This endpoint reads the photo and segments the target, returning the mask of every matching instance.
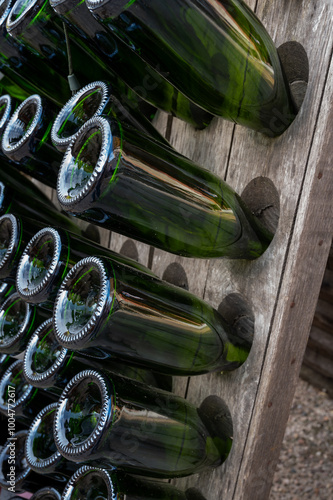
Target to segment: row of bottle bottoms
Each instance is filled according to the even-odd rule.
[[[69,214],[156,247],[182,256],[204,258],[222,257],[248,259],[256,259],[268,248],[273,236],[270,230],[263,226],[233,189],[215,175],[176,152],[143,116],[126,113],[110,93],[110,86],[104,82],[93,82],[75,94],[60,111],[44,101],[37,95],[30,96],[13,111],[9,95],[0,97],[3,169],[16,168],[56,189],[61,208]]]
[[[41,92],[58,103],[64,103],[69,92],[67,77],[70,65],[70,88],[75,91],[93,79],[111,79],[115,94],[128,107],[133,109],[142,107],[143,100],[199,128],[205,128],[211,121],[214,114],[271,136],[276,136],[284,132],[296,117],[297,107],[290,94],[277,49],[261,22],[242,0],[222,0],[217,4],[211,1],[175,0],[156,0],[149,2],[149,7],[137,1],[100,1],[49,0],[13,1],[7,0],[1,5],[0,70],[23,89],[18,94]],[[293,79],[298,76],[293,67]]]

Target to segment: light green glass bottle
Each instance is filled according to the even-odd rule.
[[[277,51],[269,35],[259,20],[242,0],[136,0],[86,0],[87,6],[95,16],[133,51],[196,104],[209,112],[271,136],[279,135],[288,127],[295,117],[295,113],[281,67]]]
[[[54,437],[57,448],[64,457],[75,462],[81,462],[100,467],[109,468],[114,466],[121,470],[151,477],[181,477],[220,465],[227,458],[231,445],[231,439],[226,426],[225,433],[218,436],[211,436],[202,421],[196,408],[185,400],[167,392],[145,386],[139,383],[113,375],[112,379],[93,370],[86,370],[76,375],[67,385],[60,398],[54,421]]]
[[[57,187],[58,199],[63,209],[86,220],[170,252],[190,257],[207,258],[222,257],[252,259],[259,257],[267,248],[273,235],[266,230],[252,214],[232,188],[217,177],[167,146],[159,143],[133,130],[125,129],[116,121],[98,117],[87,121],[65,153],[59,173]]]

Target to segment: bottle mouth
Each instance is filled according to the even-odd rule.
[[[11,364],[11,365],[4,373],[0,380],[0,411],[7,415],[8,409],[8,405],[10,402],[10,407],[13,411],[24,403],[29,399],[34,387],[28,383],[24,376],[23,369],[23,362],[19,360]]]
[[[54,441],[53,432],[53,427],[55,414],[58,403],[52,403],[39,412],[30,426],[25,445],[25,451],[27,462],[31,469],[39,473],[47,473],[48,469],[52,468],[63,458],[57,449]]]
[[[11,268],[14,264],[15,257],[17,252],[19,240],[19,225],[17,219],[13,214],[7,214],[0,217],[0,278],[4,279],[9,277],[10,272]]]
[[[68,350],[64,347],[60,346],[55,337],[51,318],[40,325],[32,336],[26,348],[23,361],[24,365],[24,376],[30,384],[36,387],[51,387],[55,382],[54,377],[65,362]]]
[[[21,299],[17,292],[15,292],[1,305],[0,310],[0,353],[12,353],[12,351],[16,350],[16,344],[26,332],[30,317],[31,307]]]
[[[9,13],[12,7],[12,0],[0,0],[0,26],[3,26],[5,23]]]
[[[0,453],[0,486],[7,490],[9,486],[8,480],[13,480],[15,484],[14,487],[14,491],[17,490],[23,480],[27,477],[31,470],[25,457],[25,442],[29,431],[23,430],[14,434],[14,436],[7,440]],[[12,475],[11,463],[15,468],[15,473]]]
[[[59,492],[55,489],[51,487],[44,487],[34,493],[30,500],[61,500],[61,496]]]
[[[104,82],[96,81],[79,90],[61,109],[54,122],[51,132],[51,139],[54,146],[60,151],[64,152],[75,137],[80,128],[90,119],[100,115],[103,111],[110,96],[109,88]]]
[[[54,438],[58,451],[66,458],[73,461],[81,461],[88,458],[92,450],[101,437],[103,433],[108,421],[114,417],[113,410],[113,405],[116,405],[116,398],[115,393],[110,391],[110,385],[102,375],[96,371],[90,370],[84,370],[72,378],[65,388],[59,399],[58,406],[54,421]]]
[[[62,495],[62,500],[69,500],[73,499],[78,500],[94,500],[97,498],[100,500],[106,500],[110,499],[115,500],[118,498],[117,493],[114,489],[113,483],[110,474],[106,470],[88,466],[82,466],[76,471],[70,479],[65,488]]]
[[[77,210],[77,204],[95,189],[102,172],[109,159],[110,152],[113,153],[113,138],[110,126],[106,119],[100,117],[96,117],[87,121],[78,131],[74,139],[70,144],[66,151],[58,174],[57,191],[58,199],[63,208],[69,210],[73,205]]]
[[[17,0],[14,4],[8,16],[6,26],[8,31],[9,31],[19,24],[26,15],[33,7],[37,2],[37,0]]]
[[[11,97],[8,95],[4,95],[0,97],[0,131],[2,132],[10,116],[11,112],[12,105],[11,104]],[[0,3],[0,27],[1,25],[1,20],[3,15],[2,12],[2,6]]]
[[[51,287],[57,276],[61,251],[61,238],[58,231],[52,228],[48,227],[37,232],[29,242],[22,255],[18,267],[16,277],[16,283],[17,291],[24,300],[35,303],[43,300],[43,295],[45,291]]]
[[[102,260],[95,257],[88,257],[78,262],[69,272],[60,286],[55,302],[53,316],[55,336],[59,343],[63,346],[73,350],[83,348],[94,333],[103,318],[103,314],[110,292],[110,286],[106,271]]]
[[[20,105],[13,114],[9,120],[4,132],[2,140],[2,147],[5,154],[10,154],[16,151],[29,141],[35,130],[40,122],[43,108],[42,105],[42,101],[39,95],[36,94],[29,97],[24,101]]]
[[[136,0],[128,1],[130,0],[115,0],[111,2],[109,2],[108,9],[108,18],[115,18],[118,16],[125,10],[133,4]],[[88,6],[89,10],[93,10],[105,4],[109,0],[86,0],[87,8]]]

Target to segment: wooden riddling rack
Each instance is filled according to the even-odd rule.
[[[155,124],[177,150],[224,179],[240,194],[252,180],[263,177],[272,181],[279,195],[280,209],[279,225],[272,243],[264,255],[255,261],[201,260],[182,258],[137,242],[132,247],[137,253],[139,262],[150,267],[161,278],[170,264],[177,263],[185,270],[189,290],[217,308],[228,294],[238,293],[249,303],[255,318],[254,343],[249,357],[242,367],[233,372],[187,378],[175,378],[174,391],[198,406],[209,395],[219,396],[227,403],[232,417],[234,433],[232,450],[225,464],[211,472],[199,474],[175,481],[180,488],[197,487],[207,500],[264,500],[268,497],[315,308],[332,238],[332,195],[333,177],[330,167],[333,139],[332,117],[333,85],[332,41],[333,37],[333,10],[331,0],[247,0],[247,4],[255,11],[277,46],[292,40],[300,42],[307,52],[310,68],[310,79],[304,103],[295,121],[282,136],[273,139],[216,118],[206,130],[198,132],[186,124],[159,113]],[[122,236],[102,230],[101,243],[116,251],[122,251],[128,239]]]

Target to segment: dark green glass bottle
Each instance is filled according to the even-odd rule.
[[[15,286],[9,283],[7,283],[3,280],[1,280],[0,283],[0,304],[9,297],[10,294],[15,292],[16,291]]]
[[[211,436],[199,416],[197,409],[185,400],[166,392],[114,375],[111,380],[107,375],[91,370],[86,370],[76,375],[65,388],[60,398],[54,422],[54,437],[57,448],[64,457],[75,462],[87,462],[91,465],[107,468],[114,466],[127,472],[154,477],[176,477],[185,476],[212,467],[219,466],[227,456],[231,446],[231,438],[227,433],[218,437]]]
[[[4,373],[10,366],[10,365],[16,360],[9,355],[5,354],[0,354],[0,376],[1,378]]]
[[[100,500],[121,500],[125,498],[129,500],[187,500],[185,493],[170,484],[163,482],[149,481],[127,474],[98,468],[85,465],[79,468],[71,478],[64,490],[62,500],[94,500],[98,498]]]
[[[9,283],[15,283],[16,273],[17,268],[20,258],[25,247],[38,228],[43,226],[35,221],[34,221],[27,218],[17,217],[9,213],[4,215],[0,216],[0,279],[5,279]]]
[[[74,215],[89,221],[170,252],[190,257],[208,258],[221,257],[254,259],[261,255],[270,243],[272,235],[259,223],[232,188],[214,175],[178,153],[172,148],[152,140],[136,131],[123,129],[118,121],[97,117],[88,121],[78,132],[76,138],[66,151],[59,173],[57,188],[58,199],[63,209]]]
[[[29,97],[32,92],[28,92],[15,82],[15,77],[14,79],[9,76],[10,72],[6,70],[7,76],[1,70],[0,79],[0,93],[8,93],[11,97],[20,101],[20,102],[24,100]],[[2,69],[1,66],[1,59],[0,62],[0,69]]]
[[[131,0],[86,0],[87,6],[96,17],[145,61],[153,67],[173,85],[196,104],[211,113],[272,136],[279,135],[288,127],[295,117],[295,113],[284,77],[276,48],[266,30],[251,10],[240,0],[168,0]]]
[[[87,257],[74,266],[65,278],[60,288],[54,305],[53,318],[56,338],[62,346],[75,350],[86,350],[94,356],[103,358],[108,355],[163,373],[188,376],[216,370],[232,370],[238,367],[246,360],[251,346],[249,341],[239,337],[232,327],[226,323],[216,310],[200,299],[186,291],[162,281],[156,277],[145,274],[105,258]]]
[[[36,415],[47,405],[56,402],[58,398],[48,391],[34,387],[28,383],[23,374],[23,361],[19,360],[12,363],[2,376],[0,380],[0,412],[8,416],[14,416],[18,421],[30,426]]]
[[[60,227],[70,230],[72,233],[80,235],[81,231],[75,223],[63,212],[59,212],[50,199],[45,196],[39,188],[33,184],[30,180],[13,169],[8,168],[5,170],[0,170],[0,215],[14,213],[17,217],[28,221],[29,225],[34,224],[36,232],[42,223],[44,225],[55,224]]]
[[[77,469],[78,465],[65,459],[58,451],[55,444],[53,434],[53,424],[56,408],[57,410],[57,402],[48,405],[41,410],[35,417],[29,428],[25,446],[25,453],[27,462],[30,468],[35,472],[43,475],[45,474],[56,479],[64,485]]]
[[[70,95],[70,91],[67,80],[40,58],[33,54],[22,45],[16,41],[13,37],[9,36],[6,27],[6,21],[9,13],[14,3],[12,0],[2,0],[0,3],[0,70],[22,90],[18,92],[18,97],[22,100],[26,99],[30,94],[40,93],[59,104],[64,104]],[[8,92],[13,95],[9,90],[8,83],[4,82]],[[14,89],[11,85],[11,91]]]
[[[191,124],[196,128],[201,129],[208,125],[212,119],[211,115],[194,104],[168,82],[154,69],[146,63],[120,39],[115,37],[111,30],[107,29],[92,16],[85,3],[77,0],[51,0],[50,3],[54,10],[66,21],[74,35],[79,38],[86,47],[91,47],[112,70],[131,88],[144,99],[161,109]],[[123,92],[118,96],[124,106],[131,110],[135,107],[135,101]]]
[[[29,242],[24,250],[17,270],[16,281],[17,290],[22,299],[33,304],[40,304],[47,309],[53,310],[54,300],[61,284],[68,271],[78,262],[87,255],[92,255],[105,256],[111,258],[116,262],[118,262],[147,274],[154,275],[149,269],[133,260],[116,253],[89,240],[69,232],[51,227],[45,227],[36,233]]]
[[[25,430],[21,430],[10,437],[6,442],[0,453],[0,487],[13,493],[27,492],[34,492],[44,486],[58,485],[55,487],[61,487],[61,483],[49,477],[43,476],[32,471],[30,467],[28,466],[25,454],[25,443],[29,432]]]
[[[24,356],[24,376],[29,383],[36,387],[46,388],[55,394],[60,395],[62,391],[67,384],[78,372],[91,367],[112,373],[116,373],[131,379],[166,390],[172,390],[172,381],[171,377],[153,372],[137,367],[122,363],[116,360],[110,360],[107,356],[104,360],[99,357],[95,358],[87,353],[86,357],[82,353],[76,352],[72,352],[58,344],[54,334],[52,318],[44,322],[33,334],[26,348]]]
[[[19,355],[24,351],[32,333],[39,325],[49,317],[49,313],[41,308],[27,303],[15,292],[8,297],[0,306],[0,353],[15,355]]]
[[[149,135],[159,141],[168,144],[165,139],[155,128],[141,113],[134,109],[129,112],[112,93],[112,87],[108,82],[94,81],[78,91],[65,105],[58,114],[53,124],[51,132],[51,139],[54,146],[60,151],[65,152],[70,143],[74,138],[80,127],[88,120],[93,117],[103,115],[115,117],[124,125],[130,126],[140,131]]]
[[[30,499],[31,500],[61,500],[61,495],[58,490],[52,487],[45,487],[40,489],[36,492],[33,495]]]
[[[20,104],[9,120],[2,138],[2,151],[13,163],[16,168],[54,188],[56,185],[57,175],[62,159],[62,155],[52,144],[48,139],[51,131],[52,125],[55,115],[55,110],[50,108],[46,102],[38,94],[34,94]]]
[[[6,94],[0,97],[0,139],[2,139],[3,133],[7,125],[9,119],[14,108],[15,108],[15,104],[12,99],[10,95]],[[2,155],[2,150],[1,153]]]
[[[45,207],[51,207],[54,211],[55,207],[49,198],[34,184],[25,176],[20,174],[19,172],[11,168],[11,165],[5,168],[0,169],[0,215],[12,212],[18,215],[27,215],[26,210],[30,210],[30,214],[35,213],[37,217],[30,215],[30,218],[39,218],[39,214],[43,212]]]

